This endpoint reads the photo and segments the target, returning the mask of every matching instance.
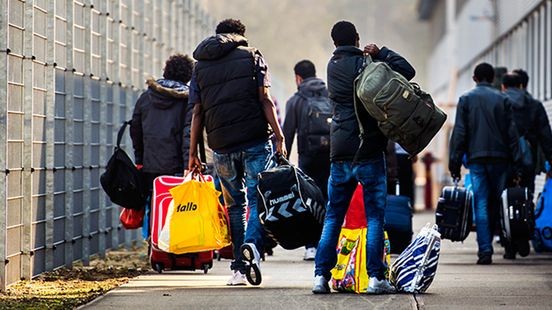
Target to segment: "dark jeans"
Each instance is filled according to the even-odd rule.
[[[313,155],[299,154],[299,168],[310,177],[312,178],[321,190],[324,197],[326,201],[327,199],[328,180],[330,173],[330,153],[321,153],[323,154]],[[305,248],[312,248],[317,246],[317,243],[306,244]]]
[[[327,280],[331,278],[330,270],[335,266],[337,259],[336,247],[342,224],[353,194],[359,181],[363,186],[363,192],[366,217],[368,225],[367,234],[367,269],[370,277],[383,278],[385,267],[382,259],[383,255],[383,236],[384,214],[387,201],[386,172],[385,159],[383,153],[379,157],[358,163],[347,161],[332,162],[328,190],[329,200],[326,209],[326,214],[322,233],[315,260],[315,275],[323,275]]]
[[[224,200],[228,209],[234,257],[236,258],[231,265],[231,270],[236,270],[245,271],[245,264],[241,257],[240,248],[243,243],[253,243],[261,255],[263,250],[263,243],[264,229],[261,225],[258,214],[257,205],[257,192],[256,188],[258,183],[257,177],[258,173],[262,172],[268,160],[272,153],[271,143],[267,141],[240,151],[229,153],[221,154],[214,152],[213,159],[214,157],[215,168],[222,185]],[[246,207],[249,207],[249,218],[247,222],[247,229],[245,229]]]
[[[493,255],[492,241],[495,229],[499,219],[499,209],[501,205],[500,197],[506,185],[506,180],[508,173],[508,164],[500,163],[492,164],[470,164],[469,166],[474,196],[474,202],[476,225],[478,248],[478,256],[487,255]]]

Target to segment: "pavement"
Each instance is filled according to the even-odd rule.
[[[261,286],[231,287],[224,285],[230,276],[229,260],[215,261],[212,269],[206,274],[200,271],[192,272],[177,271],[160,274],[152,272],[138,277],[86,305],[82,309],[257,309],[375,309],[552,309],[552,253],[542,254],[531,253],[528,257],[509,261],[502,259],[503,249],[496,244],[492,265],[485,266],[475,265],[477,246],[474,231],[464,243],[453,243],[448,240],[442,242],[441,254],[436,277],[426,293],[413,295],[409,294],[378,295],[334,293],[327,295],[315,295],[311,294],[313,270],[313,262],[302,261],[304,249],[288,251],[278,247],[265,263],[261,264],[263,279]],[[434,222],[433,213],[416,213],[413,218],[416,232],[428,222]]]

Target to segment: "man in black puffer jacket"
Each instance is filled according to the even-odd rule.
[[[331,129],[331,167],[328,191],[329,202],[327,208],[324,226],[315,261],[315,275],[313,293],[318,294],[329,293],[330,270],[335,266],[337,258],[335,247],[338,241],[339,232],[350,201],[358,181],[363,184],[364,200],[369,233],[367,237],[367,265],[369,280],[368,293],[389,293],[395,291],[384,277],[383,248],[383,229],[387,192],[385,158],[387,139],[380,131],[375,120],[365,111],[359,111],[359,117],[363,123],[365,134],[362,138],[362,146],[357,118],[354,107],[354,81],[361,71],[363,67],[365,53],[370,54],[374,61],[384,61],[393,69],[409,80],[415,76],[415,69],[400,55],[384,47],[380,49],[374,44],[369,44],[363,50],[359,49],[360,39],[355,27],[351,22],[341,21],[333,26],[331,34],[336,49],[327,67],[329,96],[334,105],[334,112]]]
[[[233,273],[227,285],[245,285],[245,276],[252,285],[261,284],[260,261],[260,254],[257,249],[263,249],[264,230],[259,220],[256,195],[257,175],[263,171],[272,151],[268,125],[273,129],[276,140],[276,151],[286,155],[283,134],[277,120],[275,107],[269,93],[270,84],[267,66],[260,52],[256,49],[248,46],[248,40],[244,37],[245,27],[239,20],[227,19],[217,25],[216,35],[208,37],[199,44],[193,54],[198,61],[194,71],[190,87],[190,104],[194,104],[191,135],[189,169],[198,168],[201,164],[197,154],[197,141],[205,127],[208,145],[214,152],[213,156],[216,172],[222,183],[224,199],[228,209],[235,262],[230,265]],[[250,211],[244,237],[245,213],[246,206]]]
[[[146,81],[148,88],[139,98],[136,103],[133,114],[130,129],[131,138],[133,143],[136,164],[142,171],[151,191],[153,179],[160,175],[167,175],[182,174],[187,166],[189,139],[189,126],[186,130],[186,123],[190,124],[192,108],[188,106],[189,89],[186,84],[190,80],[194,64],[193,59],[186,55],[177,54],[170,57],[166,62],[162,79],[155,80],[151,78]]]

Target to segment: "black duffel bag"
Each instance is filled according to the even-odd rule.
[[[317,244],[320,238],[325,214],[325,202],[322,192],[312,179],[299,169],[291,164],[284,157],[278,156],[268,161],[277,164],[258,174],[258,184],[257,188],[258,206],[260,220],[268,234],[285,249],[295,249],[312,243]]]
[[[146,202],[147,192],[147,188],[141,172],[137,169],[135,165],[120,145],[126,126],[130,124],[130,121],[124,122],[118,133],[116,146],[113,154],[107,163],[106,170],[100,177],[100,182],[104,190],[112,202],[125,208],[134,209],[138,210],[144,208]]]

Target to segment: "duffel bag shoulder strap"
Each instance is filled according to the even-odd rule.
[[[131,124],[132,121],[130,120],[128,121],[124,121],[121,127],[118,132],[117,137],[116,145],[116,149],[120,149],[120,144],[125,131],[126,127]]]

